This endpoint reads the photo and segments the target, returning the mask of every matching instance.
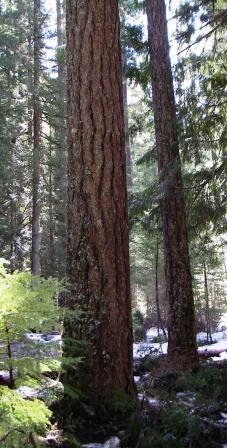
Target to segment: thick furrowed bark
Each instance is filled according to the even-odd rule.
[[[133,393],[132,368],[132,332],[129,275],[128,229],[125,157],[123,100],[122,93],[121,56],[119,41],[119,20],[116,0],[87,1],[67,0],[67,51],[68,83],[69,149],[68,174],[69,180],[68,213],[68,275],[72,286],[69,304],[72,308],[79,306],[86,314],[80,325],[80,337],[90,343],[86,362],[82,370],[81,386],[84,393],[106,400],[116,392]],[[66,335],[75,336],[75,329],[68,324],[65,330]]]

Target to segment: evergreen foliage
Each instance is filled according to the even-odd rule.
[[[50,425],[51,412],[44,403],[36,399],[32,400],[25,400],[20,393],[7,387],[0,387],[0,414],[1,418],[0,429],[0,442],[2,447],[9,448],[20,448],[24,446],[31,447],[36,447],[41,446],[37,440],[36,442],[36,435],[45,435],[48,425]]]

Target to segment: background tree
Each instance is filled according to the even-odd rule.
[[[148,1],[146,3],[148,22],[148,30],[151,65],[152,90],[154,113],[156,143],[160,184],[160,201],[164,242],[166,289],[169,305],[169,330],[168,353],[170,360],[175,362],[180,360],[184,366],[190,366],[197,363],[197,353],[195,335],[195,318],[189,255],[187,229],[181,172],[181,164],[179,154],[179,148],[176,113],[169,50],[165,4],[164,1]]]
[[[41,238],[40,227],[41,203],[40,192],[40,173],[41,129],[41,120],[40,97],[39,91],[40,85],[40,72],[41,30],[40,26],[41,12],[40,0],[34,0],[34,32],[33,36],[34,48],[33,53],[34,61],[33,84],[33,201],[32,224],[32,273],[39,276],[41,272],[40,253]]]

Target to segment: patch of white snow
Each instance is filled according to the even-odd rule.
[[[48,343],[59,342],[61,341],[61,334],[47,335],[40,333],[26,333],[25,335],[27,339],[28,339],[31,341],[44,344]]]
[[[112,437],[112,438],[103,444],[97,443],[85,444],[87,445],[82,445],[82,448],[120,448],[120,439],[117,437]]]
[[[213,344],[206,345],[198,348],[199,353],[202,353],[208,351],[217,350],[217,351],[219,350],[225,352],[223,351],[227,351],[227,339],[222,339],[218,342]]]
[[[8,381],[10,378],[9,372],[7,371],[1,370],[0,372],[0,376],[4,381]]]
[[[167,354],[167,350],[168,344],[167,342],[163,343],[150,343],[142,342],[140,343],[134,343],[133,346],[133,355],[134,359],[142,358],[150,354]]]
[[[148,329],[146,333],[147,339],[148,342],[152,342],[153,339],[160,336],[161,337],[165,336],[164,335],[163,331],[161,328],[159,331],[159,335],[158,333],[158,329],[155,327],[151,327],[153,328]],[[167,330],[166,328],[166,332],[167,334]]]
[[[211,358],[213,362],[214,361],[227,361],[227,351],[225,351],[221,353],[219,354],[221,355],[213,357]]]
[[[38,395],[38,391],[27,386],[22,386],[18,388],[17,391],[18,392],[25,398],[36,398]]]
[[[218,331],[220,331],[227,330],[227,313],[224,313],[221,318],[218,325]]]
[[[134,381],[136,384],[140,382],[141,378],[140,376],[134,376]]]

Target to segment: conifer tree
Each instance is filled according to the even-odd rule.
[[[133,394],[132,365],[132,333],[129,276],[128,233],[124,129],[121,60],[118,7],[116,0],[87,1],[68,0],[66,12],[68,89],[69,150],[68,171],[69,176],[68,217],[68,274],[71,287],[68,305],[73,308],[78,307],[84,312],[79,328],[79,336],[74,321],[67,321],[65,327],[65,340],[69,337],[74,339],[78,337],[88,342],[87,355],[80,374],[79,385],[84,395],[90,397],[94,405],[98,399],[102,403],[117,393]],[[75,372],[69,368],[65,378],[65,383],[76,385]],[[70,355],[70,349],[65,348],[65,356]]]
[[[169,49],[165,4],[164,0],[147,0],[146,5],[148,21],[148,34],[151,65],[151,74],[155,129],[160,189],[160,201],[164,242],[166,290],[169,306],[169,330],[168,353],[169,358],[173,363],[180,362],[183,366],[190,367],[197,364],[197,354],[195,334],[195,316],[189,255],[187,227],[181,170],[181,163],[179,153],[179,145],[175,103]]]

